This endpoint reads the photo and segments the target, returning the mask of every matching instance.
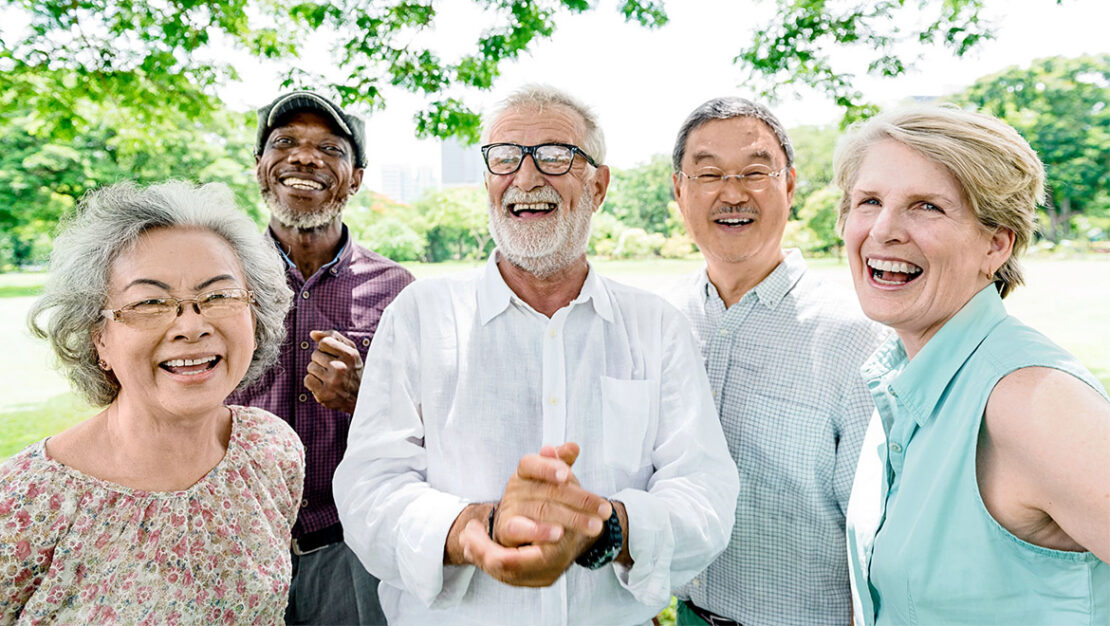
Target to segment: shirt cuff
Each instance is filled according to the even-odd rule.
[[[459,604],[465,594],[476,569],[474,566],[446,566],[443,562],[446,539],[454,521],[467,505],[467,501],[451,494],[433,491],[409,503],[399,521],[397,556],[400,576],[405,588],[429,608],[450,608]]]
[[[640,603],[651,606],[664,606],[669,602],[671,593],[670,572],[674,549],[674,537],[669,514],[663,503],[646,491],[627,489],[614,494],[609,498],[624,503],[628,521],[628,545],[633,564],[631,568],[614,563],[618,581]]]

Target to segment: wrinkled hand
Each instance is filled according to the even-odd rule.
[[[546,445],[538,455],[528,455],[522,458],[498,506],[494,522],[494,540],[489,539],[486,526],[476,520],[469,521],[459,537],[465,559],[497,579],[512,585],[536,587],[553,584],[579,555],[597,539],[613,507],[606,499],[582,489],[571,468],[580,451],[576,444],[569,443],[555,448]]]
[[[304,382],[305,387],[311,392],[318,403],[330,409],[353,413],[359,390],[363,366],[363,362],[355,343],[336,330],[325,331],[314,330],[310,332],[310,338],[318,344],[311,356]]]
[[[562,538],[564,530],[597,536],[611,511],[608,500],[582,489],[571,469],[579,454],[579,447],[573,442],[557,447],[544,446],[539,454],[527,455],[520,460],[516,473],[510,478],[498,506],[494,521],[494,540],[504,546],[512,547],[540,541],[555,542]]]

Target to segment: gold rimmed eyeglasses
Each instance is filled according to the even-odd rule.
[[[729,179],[736,180],[741,187],[749,191],[759,191],[767,188],[772,179],[776,179],[781,177],[789,170],[788,166],[778,170],[771,170],[767,168],[758,167],[749,169],[737,174],[727,174],[718,168],[703,168],[693,174],[689,174],[681,170],[678,172],[704,190],[710,192],[715,192],[720,190]]]
[[[103,309],[100,314],[110,319],[135,328],[145,329],[168,325],[170,321],[182,314],[185,304],[191,303],[196,313],[210,319],[216,319],[230,316],[240,312],[250,304],[255,303],[253,291],[240,288],[226,288],[206,292],[191,298],[180,298],[168,297],[148,298],[131,303],[117,309]]]

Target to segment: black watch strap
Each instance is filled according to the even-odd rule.
[[[579,556],[574,562],[581,566],[593,570],[598,569],[612,562],[620,554],[624,541],[623,534],[615,505],[613,506],[611,515],[605,525],[596,541]]]

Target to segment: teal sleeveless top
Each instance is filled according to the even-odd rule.
[[[990,392],[1002,377],[1025,366],[1052,367],[1075,376],[1107,398],[1106,390],[1078,361],[1041,334],[1007,315],[993,284],[977,294],[909,361],[900,340],[892,338],[861,368],[878,408],[864,440],[847,515],[847,536],[856,625],[889,624],[1110,624],[1110,567],[1088,552],[1067,552],[1036,546],[1014,536],[992,519],[980,496],[976,474],[976,452],[980,426]]]

